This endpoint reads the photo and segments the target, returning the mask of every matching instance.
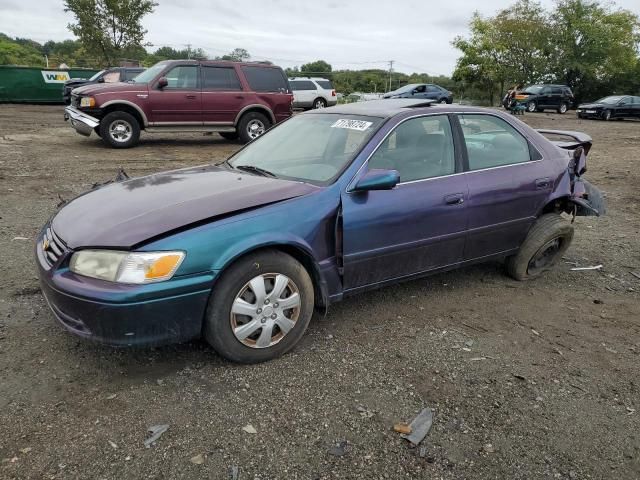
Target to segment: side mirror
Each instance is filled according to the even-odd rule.
[[[99,83],[104,83],[105,81],[104,77],[100,77],[97,81]]]
[[[168,86],[168,81],[166,77],[160,77],[160,78],[157,83],[158,88],[161,89],[162,89]]]
[[[400,181],[400,176],[397,170],[372,169],[366,173],[363,177],[359,179],[352,191],[361,192],[376,190],[389,190],[394,188]]]

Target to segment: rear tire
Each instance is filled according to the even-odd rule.
[[[228,269],[214,287],[205,316],[204,337],[218,354],[231,361],[243,363],[259,363],[279,357],[293,348],[303,335],[313,314],[314,304],[314,289],[312,281],[306,269],[295,258],[276,250],[268,250],[249,255],[239,260]],[[277,287],[276,276],[283,279],[280,295],[274,293]],[[296,307],[283,310],[277,300],[292,306],[295,302]],[[262,286],[264,294],[254,290],[254,285]]]
[[[236,131],[234,132],[219,132],[220,136],[225,139],[228,140],[237,140],[239,136],[238,132]]]
[[[318,98],[314,100],[312,108],[315,109],[321,109],[326,108],[327,104],[327,102],[322,98]]]
[[[136,118],[132,115],[123,111],[113,111],[105,116],[100,122],[99,128],[100,136],[105,144],[113,148],[129,148],[134,146],[138,143],[140,134],[140,126]]]
[[[532,113],[536,111],[537,110],[537,106],[535,102],[536,101],[531,101],[526,104],[527,110],[528,112]]]
[[[441,98],[443,99],[440,99],[438,103],[443,104],[447,104],[448,102],[446,98]]]
[[[270,120],[263,114],[259,112],[253,111],[254,112],[249,112],[243,115],[238,123],[237,130],[241,143],[248,143],[266,132],[271,126]]]
[[[556,213],[549,213],[540,217],[532,227],[517,253],[507,258],[506,265],[507,273],[513,278],[520,281],[524,281],[536,278],[554,266],[567,250],[573,238],[574,230],[572,225]]]
[[[564,114],[566,113],[568,109],[568,105],[567,104],[563,102],[560,106],[557,111],[560,114]]]

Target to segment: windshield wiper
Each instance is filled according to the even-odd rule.
[[[238,166],[234,166],[236,169],[249,172],[252,173],[256,173],[265,176],[274,178],[278,177],[273,173],[265,169],[256,166],[250,165],[240,165]]]

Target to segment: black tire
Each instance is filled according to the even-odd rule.
[[[602,114],[602,119],[605,121],[609,121],[611,118],[611,110],[605,110]]]
[[[219,132],[220,136],[225,139],[228,140],[237,140],[239,136],[238,132],[236,131],[234,132]]]
[[[529,101],[526,105],[527,111],[531,113],[532,113],[538,110],[537,107],[536,102],[534,101]]]
[[[252,254],[240,259],[228,269],[214,287],[208,305],[203,332],[205,339],[220,356],[232,361],[242,363],[259,363],[279,357],[293,348],[302,337],[312,317],[314,308],[314,289],[312,281],[304,266],[292,257],[278,250],[268,250]],[[231,310],[237,296],[253,278],[267,274],[284,274],[297,286],[300,303],[297,320],[292,329],[273,345],[262,348],[247,346],[233,332]],[[262,333],[261,327],[255,334]],[[279,330],[274,327],[274,332]]]
[[[140,126],[137,119],[132,115],[123,111],[115,111],[106,115],[100,122],[99,128],[100,136],[105,144],[113,148],[129,148],[134,146],[138,143],[140,134]],[[118,126],[122,126],[126,133],[122,133],[122,137],[116,133],[112,133],[113,129]],[[120,136],[120,140],[117,138]]]
[[[440,99],[438,103],[442,104],[446,104],[448,103],[447,98],[443,98],[441,99]]]
[[[249,112],[243,115],[238,123],[237,130],[239,138],[242,143],[247,143],[253,140],[268,130],[271,126],[271,122],[264,114],[254,111],[253,112]],[[252,125],[262,125],[262,132],[255,135],[256,132],[252,130]]]
[[[569,107],[564,101],[563,103],[561,103],[557,111],[560,114],[564,114],[568,111]]]
[[[327,106],[327,101],[322,98],[317,98],[313,101],[312,108],[313,109],[319,109],[326,108]]]
[[[95,134],[99,137],[101,137],[100,128],[100,126],[98,126],[93,129]]]
[[[532,227],[517,253],[507,258],[506,265],[507,273],[513,278],[520,281],[530,280],[538,277],[543,273],[553,267],[566,251],[570,245],[574,232],[573,225],[568,222],[556,213],[549,213],[540,217]]]

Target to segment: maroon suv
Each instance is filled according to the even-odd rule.
[[[247,142],[259,136],[274,124],[291,116],[293,99],[286,75],[281,68],[270,64],[217,61],[174,60],[159,62],[127,83],[117,83],[83,86],[72,91],[71,105],[65,108],[65,119],[69,120],[78,133],[89,136],[93,130],[107,144],[115,148],[127,148],[137,144],[141,129],[151,132],[217,132],[225,138]]]

